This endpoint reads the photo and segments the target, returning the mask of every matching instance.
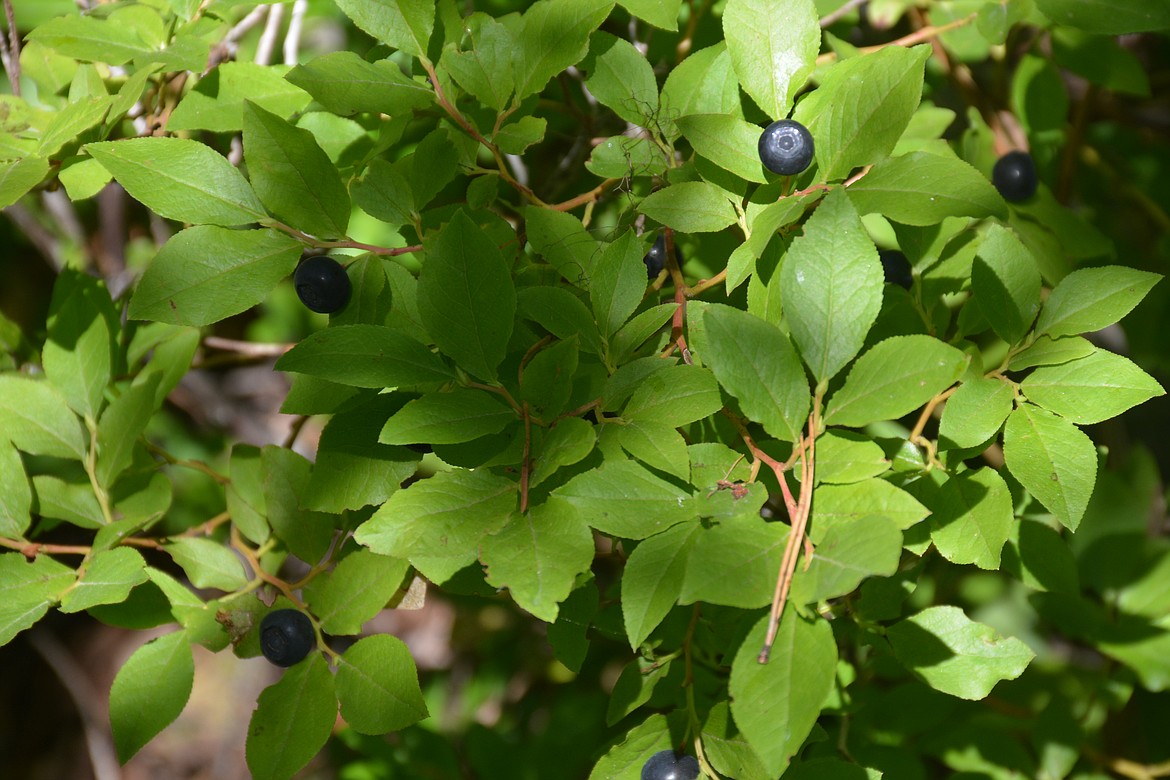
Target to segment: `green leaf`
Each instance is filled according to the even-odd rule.
[[[47,555],[41,555],[31,562],[18,552],[0,553],[0,646],[6,645],[17,633],[34,625],[75,581],[77,575],[74,570],[55,561]]]
[[[877,344],[859,358],[848,374],[844,386],[831,396],[825,416],[825,423],[857,427],[881,420],[896,419],[922,406],[957,380],[962,374],[969,359],[963,352],[925,334],[889,338]]]
[[[585,86],[597,100],[614,111],[618,116],[635,125],[646,126],[657,116],[659,108],[658,86],[652,67],[643,54],[630,42],[598,30],[591,37],[589,54],[580,67],[586,72]]]
[[[31,522],[32,493],[22,460],[15,446],[6,438],[0,436],[0,535],[11,538],[22,538]]]
[[[495,380],[498,364],[503,360],[512,331],[517,299],[508,265],[494,241],[460,209],[429,247],[418,282],[419,310],[424,325],[435,339],[439,349],[472,373],[484,379]]]
[[[336,688],[342,717],[359,733],[377,735],[399,730],[429,716],[418,681],[417,671],[409,650],[401,640],[388,634],[379,634],[361,639],[344,652],[338,662]]]
[[[434,26],[435,6],[430,0],[338,0],[337,5],[351,19],[357,27],[381,42],[415,57],[425,57]]]
[[[274,286],[293,272],[301,253],[301,245],[295,239],[273,230],[231,230],[219,227],[202,225],[189,228],[173,235],[159,251],[138,284],[129,309],[129,317],[200,327],[242,312],[261,302]]]
[[[622,447],[632,456],[652,467],[684,479],[689,475],[689,462],[686,442],[675,427],[655,420],[641,419],[617,427],[617,438]]]
[[[757,151],[757,146],[761,133],[761,128],[733,115],[719,114],[693,114],[675,119],[679,129],[691,144],[696,152],[721,167],[750,182],[766,183],[767,179]]]
[[[382,444],[449,444],[470,441],[481,436],[500,432],[516,418],[516,413],[490,393],[475,389],[459,389],[449,392],[428,394],[409,402],[386,422],[378,438]]]
[[[792,587],[791,596],[795,603],[813,604],[848,594],[856,590],[863,580],[872,576],[889,576],[896,573],[901,556],[903,539],[901,531],[893,520],[880,514],[863,516],[834,522],[817,543],[807,569],[798,568]]]
[[[291,70],[284,78],[307,92],[332,113],[345,116],[361,113],[387,114],[396,117],[433,104],[435,99],[433,91],[427,86],[406,77],[398,65],[391,58],[368,63],[352,51],[329,52]],[[255,100],[260,105],[265,105],[263,100]]]
[[[626,231],[602,252],[592,273],[589,286],[590,301],[603,337],[607,338],[619,330],[640,304],[645,292],[644,286],[646,270],[642,260],[645,248],[632,231]]]
[[[541,286],[522,288],[517,294],[517,308],[519,317],[535,322],[559,338],[564,339],[579,337],[581,350],[597,354],[603,351],[601,339],[593,316],[583,302],[570,291],[560,287]]]
[[[1166,30],[1170,29],[1170,8],[1158,0],[1133,0],[1121,5],[1103,0],[1037,0],[1038,9],[1055,23],[1080,28],[1094,33],[1110,35]]]
[[[474,14],[465,20],[465,30],[473,47],[466,51],[458,51],[451,43],[445,47],[440,64],[462,88],[482,103],[502,112],[507,106],[515,87],[512,64],[516,43],[507,26],[484,14]]]
[[[779,6],[767,0],[729,0],[723,12],[723,29],[735,71],[744,90],[768,117],[780,120],[788,115],[794,98],[814,69],[816,57],[820,49],[821,35],[817,9],[811,0],[795,0]]]
[[[547,127],[547,120],[541,117],[525,116],[500,128],[492,137],[493,142],[506,154],[522,154],[527,148],[544,140]]]
[[[528,239],[534,251],[556,269],[566,281],[579,288],[587,288],[592,275],[600,247],[597,241],[585,229],[581,221],[573,215],[537,207],[528,207],[524,212]]]
[[[706,182],[682,182],[661,189],[646,197],[639,206],[639,211],[654,220],[682,233],[717,232],[736,222],[736,213],[724,190]]]
[[[978,307],[998,335],[1011,345],[1020,342],[1029,331],[1040,308],[1041,276],[1032,255],[1022,242],[1008,229],[1000,225],[992,225],[980,245],[972,270],[972,287]]]
[[[412,223],[416,207],[414,194],[405,175],[394,166],[384,160],[375,159],[366,170],[363,177],[352,182],[351,189],[355,204],[368,214],[396,228]]]
[[[1014,389],[1010,383],[999,379],[980,377],[962,383],[946,402],[939,427],[939,449],[969,448],[981,445],[996,435],[1013,409]]]
[[[577,338],[554,343],[538,352],[524,367],[521,379],[521,397],[546,420],[551,418],[563,411],[573,391],[573,378],[577,371],[579,358]]]
[[[279,681],[265,689],[260,695],[249,725],[246,746],[246,764],[255,780],[288,780],[309,762],[326,743],[337,718],[338,706],[333,676],[320,653],[312,653],[308,659],[287,669]]]
[[[660,422],[675,427],[706,418],[715,413],[722,407],[722,400],[714,376],[710,370],[691,365],[682,364],[668,367],[645,378],[634,392],[623,412],[623,417],[632,420]]]
[[[206,145],[193,140],[170,137],[141,137],[110,142],[90,143],[83,148],[101,163],[127,191],[133,197],[161,216],[183,222],[231,227],[254,223],[267,216],[263,205],[242,175],[223,157]]]
[[[70,458],[84,459],[87,447],[80,422],[70,409],[61,393],[49,382],[13,374],[0,375],[0,431],[20,450],[31,454]]]
[[[597,437],[593,427],[588,421],[575,417],[571,417],[559,421],[544,437],[533,458],[529,487],[534,487],[555,473],[559,468],[577,463],[586,457],[596,446]]]
[[[437,474],[396,492],[355,533],[356,541],[377,553],[407,559],[433,582],[442,583],[461,568],[475,561],[481,539],[506,525],[517,508],[517,484],[484,471],[456,470]]]
[[[1025,670],[1035,654],[1021,641],[1013,637],[1004,637],[989,626],[972,621],[956,606],[934,606],[927,609],[890,627],[887,633],[897,659],[936,690],[967,700],[981,700],[988,696],[998,682],[1017,678]]]
[[[1079,336],[1072,336],[1055,339],[1047,336],[1040,336],[1028,347],[1011,358],[1008,367],[1012,371],[1020,371],[1037,366],[1050,365],[1057,365],[1088,356],[1096,350],[1091,342]]]
[[[702,357],[724,388],[738,400],[743,411],[750,419],[761,424],[770,436],[793,443],[801,436],[810,406],[808,381],[798,358],[786,335],[773,325],[740,310],[722,306],[710,306],[702,314],[710,351]]]
[[[613,0],[538,0],[524,12],[519,29],[513,63],[516,80],[516,101],[541,91],[551,78],[584,58],[588,50],[589,36],[608,16],[614,5]]]
[[[126,600],[133,588],[147,580],[146,563],[140,553],[128,547],[118,547],[97,553],[91,558],[74,586],[63,594],[59,610],[64,613],[74,613],[100,604],[117,604]]]
[[[229,61],[221,63],[199,80],[194,89],[186,93],[167,121],[167,131],[206,130],[212,132],[239,132],[244,129],[244,101],[249,101],[281,116],[289,116],[302,112],[308,107],[312,90],[305,88],[287,72],[287,66],[272,65],[264,66],[256,63],[239,61]]]
[[[930,52],[929,46],[918,46],[910,49],[890,45],[872,53],[843,60],[828,69],[819,87],[797,106],[794,118],[807,126],[816,141],[815,149],[820,179],[831,181],[844,178],[856,167],[879,162],[888,156],[905,130],[920,101],[923,81],[924,66]]]
[[[43,517],[63,520],[83,528],[92,529],[101,528],[107,521],[90,484],[83,473],[77,473],[78,469],[64,479],[51,475],[38,474],[32,477],[36,511]]]
[[[677,138],[679,132],[669,118],[694,114],[724,114],[742,117],[743,113],[738,82],[730,55],[725,42],[721,41],[714,45],[695,52],[687,57],[669,73],[664,84],[660,100],[664,113],[663,132],[671,139]]]
[[[812,526],[814,530],[826,529],[870,515],[880,515],[891,519],[897,528],[904,531],[927,517],[931,512],[911,495],[883,479],[873,478],[845,485],[821,485],[816,488]]]
[[[630,539],[643,539],[672,526],[695,518],[692,500],[687,492],[661,479],[633,461],[609,461],[599,468],[581,474],[551,493],[549,503],[566,503],[576,508],[587,523],[602,533]]]
[[[822,483],[845,484],[862,481],[879,475],[890,469],[890,462],[879,445],[859,432],[829,429],[820,435],[816,443],[816,480]]]
[[[578,574],[588,570],[594,556],[593,534],[572,509],[564,505],[544,504],[532,508],[525,514],[514,516],[508,525],[483,540],[479,555],[486,568],[486,581],[497,588],[507,588],[516,604],[541,620],[551,623],[556,620],[560,603],[568,597]]]
[[[155,47],[142,38],[144,33],[148,35],[152,16],[154,25],[161,25],[161,20],[155,10],[139,6],[134,17],[112,15],[106,19],[93,15],[81,15],[62,16],[40,24],[28,34],[28,38],[50,47],[61,55],[85,61],[105,63],[114,66],[122,65],[134,58],[154,51]],[[132,25],[131,18],[141,23]]]
[[[789,529],[784,523],[768,523],[758,516],[758,511],[753,514],[738,514],[722,519],[719,523],[700,531],[694,541],[678,602],[686,604],[699,601],[744,609],[756,609],[771,603]],[[737,572],[733,578],[726,575],[729,571]]]
[[[943,557],[954,564],[973,564],[982,569],[995,570],[1000,568],[1001,552],[1016,524],[1011,495],[1005,482],[998,472],[989,467],[956,474],[942,484],[935,501],[931,501],[931,539]]]
[[[67,268],[62,270],[54,285],[48,320],[48,336],[42,351],[42,363],[49,380],[65,397],[71,408],[81,416],[96,420],[104,401],[104,393],[110,381],[113,359],[114,335],[118,330],[118,315],[104,285],[97,279]]]
[[[110,690],[110,722],[119,761],[124,764],[180,714],[186,705],[193,687],[194,663],[191,649],[184,631],[177,631],[152,640],[138,648],[118,671]]]
[[[0,162],[0,209],[15,203],[34,187],[41,183],[49,172],[49,162],[45,158],[29,156],[10,162]]]
[[[606,713],[606,725],[611,726],[639,708],[649,700],[659,682],[668,675],[672,664],[671,660],[653,661],[639,656],[624,667],[613,687]]]
[[[1077,594],[1080,590],[1076,562],[1067,542],[1057,531],[1045,524],[1033,520],[1023,519],[1014,526],[1003,551],[1002,570],[1010,573],[1030,588],[1035,590]]]
[[[1034,329],[1038,335],[1046,334],[1053,338],[1096,331],[1116,322],[1130,312],[1162,277],[1156,274],[1119,266],[1080,269],[1069,274],[1054,288],[1046,301]]]
[[[768,663],[760,664],[757,657],[763,645],[770,617],[763,616],[744,640],[733,660],[729,689],[732,698],[731,711],[737,725],[764,765],[770,776],[778,776],[808,737],[833,686],[837,663],[837,649],[828,622],[821,619],[806,620],[790,609],[785,609]]]
[[[319,511],[334,512],[381,504],[398,489],[402,482],[414,474],[418,464],[419,454],[407,448],[381,444],[377,440],[380,427],[389,415],[398,410],[401,399],[391,394],[381,394],[365,404],[334,415],[321,433],[316,460],[304,499],[305,508]]]
[[[111,107],[114,98],[105,96],[72,101],[60,111],[55,114],[45,127],[36,150],[36,155],[50,158],[59,156],[61,149],[71,142],[75,142],[82,134],[103,122]]]
[[[792,337],[817,381],[826,382],[838,373],[859,351],[881,308],[883,273],[877,252],[858,215],[843,191],[835,190],[826,197],[805,225],[803,235],[794,241],[786,254],[780,272],[781,300]]]
[[[161,374],[155,370],[144,375],[109,404],[98,422],[97,435],[98,457],[95,471],[99,484],[108,489],[123,471],[131,465],[138,438],[145,430],[153,414],[157,410],[156,399]]]
[[[260,450],[252,446],[237,444],[231,450],[228,474],[230,481],[226,488],[226,504],[234,525],[244,536],[257,545],[263,544],[269,537],[270,529],[267,518],[267,509],[264,491],[264,476]]]
[[[1007,467],[1020,483],[1048,509],[1068,530],[1075,531],[1088,505],[1096,479],[1097,465],[1096,450],[1090,438],[1065,419],[1030,404],[1022,404],[1008,418],[1004,432],[1004,456]]]
[[[355,635],[360,633],[364,624],[373,618],[384,608],[400,587],[409,569],[407,561],[374,553],[367,550],[357,550],[347,555],[328,573],[313,580],[305,587],[305,596],[320,624],[322,630],[331,635]]]
[[[731,717],[729,702],[721,701],[712,707],[702,728],[703,749],[708,760],[715,769],[725,775],[743,780],[770,780],[769,774],[762,764],[759,758],[735,725]]]
[[[450,381],[456,376],[442,360],[423,344],[405,333],[396,329],[374,325],[355,324],[331,327],[311,334],[282,356],[276,363],[276,370],[312,375],[342,384],[370,388],[396,387],[402,385],[419,385]]]
[[[228,592],[234,591],[245,586],[247,580],[242,563],[235,553],[223,544],[207,538],[197,537],[179,537],[166,544],[163,548],[185,572],[193,585],[198,588],[212,588]]]
[[[620,0],[620,4],[624,7],[633,15],[659,28],[672,31],[677,30],[678,16],[683,0]]]
[[[589,780],[639,780],[642,768],[650,757],[661,750],[672,749],[677,741],[671,732],[667,718],[659,714],[655,714],[630,730],[623,741],[609,750],[597,763],[589,776]],[[681,732],[677,736],[681,738]]]
[[[1075,423],[1092,424],[1116,417],[1133,407],[1166,393],[1159,383],[1128,359],[1099,348],[1088,356],[1057,365],[1043,366],[1033,371],[1020,385],[1021,390],[1030,401]]]
[[[268,211],[294,228],[321,238],[345,237],[351,211],[349,194],[337,169],[309,131],[294,126],[281,117],[246,100],[243,115],[243,146],[248,175],[255,192]]]
[[[666,616],[679,599],[687,569],[687,562],[699,529],[694,524],[679,524],[641,542],[629,556],[621,581],[621,605],[626,634],[635,652]]]
[[[262,448],[261,455],[264,501],[267,511],[267,518],[274,534],[285,543],[290,551],[306,563],[315,564],[326,554],[332,541],[335,517],[303,509],[303,497],[310,483],[311,464],[302,456],[291,450],[271,445]]]
[[[912,152],[903,156],[891,158],[877,164],[862,178],[848,188],[850,199],[861,214],[878,213],[902,224],[920,226],[936,225],[949,216],[967,216],[976,218],[1007,217],[1006,205],[987,178],[957,156],[918,152]]]

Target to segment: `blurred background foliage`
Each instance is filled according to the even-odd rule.
[[[1151,655],[1147,680],[1082,640],[1121,605],[1153,618],[1170,614],[1170,527],[1166,513],[1166,475],[1170,473],[1170,402],[1164,396],[1092,431],[1109,452],[1093,500],[1071,547],[1085,600],[1031,591],[1012,578],[928,557],[905,577],[862,587],[861,600],[908,599],[916,610],[939,602],[958,604],[973,618],[1025,639],[1039,657],[1019,680],[1001,684],[984,703],[949,698],[916,681],[861,636],[837,638],[871,678],[851,687],[832,717],[823,717],[806,758],[842,752],[895,778],[1170,777],[1170,643],[1162,639],[1132,646]],[[597,603],[566,604],[568,618],[550,629],[472,579],[462,595],[457,581],[415,615],[388,627],[407,639],[418,662],[431,719],[383,739],[342,730],[302,777],[365,780],[472,777],[487,780],[585,777],[612,737],[634,726],[612,711],[611,694],[631,656],[623,637],[614,579],[598,571]],[[953,144],[982,148],[985,173],[995,158],[980,112],[1012,112],[1029,140],[1042,180],[1085,219],[1085,265],[1114,262],[1165,274],[1170,268],[1170,50],[1165,35],[1092,36],[1067,31],[1056,36],[1025,23],[1013,27],[998,47],[968,28],[947,34],[928,65],[925,99],[955,113],[945,137]],[[117,293],[150,258],[167,228],[114,186],[100,197],[74,204],[49,192],[8,209],[0,227],[0,344],[26,359],[40,339],[57,269],[76,266],[103,275]],[[11,778],[90,777],[76,697],[101,697],[133,636],[80,616],[53,615],[34,642],[21,638],[0,650],[0,769]],[[268,359],[238,361],[208,352],[153,423],[149,435],[176,456],[223,464],[232,442],[279,443],[289,424],[277,411],[287,388]],[[526,153],[527,182],[548,202],[590,188],[599,180],[585,169],[593,139],[618,134],[626,125],[591,99],[570,72],[542,94],[535,112],[550,123],[544,141]],[[816,0],[823,16],[848,6],[827,32],[843,47],[884,43],[930,22],[942,24],[982,5],[982,0],[872,0],[868,3]],[[187,714],[126,768],[126,777],[236,777],[243,762],[215,764],[207,755],[230,744],[165,738],[217,717],[217,709],[195,698]],[[720,2],[687,0],[677,34],[635,24],[619,7],[603,28],[643,43],[660,82],[683,55],[721,41]],[[1162,283],[1121,324],[1094,336],[1101,344],[1130,357],[1166,385],[1170,377],[1170,285]],[[288,283],[261,307],[216,324],[208,335],[262,342],[292,342],[325,325],[326,317],[305,311]],[[351,25],[329,0],[309,1],[299,60],[344,48],[366,56],[377,44]],[[197,471],[175,469],[175,501],[165,523],[171,531],[190,527],[223,510],[221,490]],[[707,278],[721,268],[736,239],[724,232],[679,238],[690,277]],[[247,714],[256,691],[202,659],[196,685],[213,685]],[[22,32],[77,8],[73,0],[15,0],[15,17]],[[592,229],[608,232],[633,218],[620,192],[594,209]],[[497,16],[526,9],[529,0],[450,0],[461,14],[475,9]],[[47,665],[63,649],[92,681],[63,688]],[[672,708],[683,701],[677,664],[655,686],[649,702]],[[354,210],[354,239],[391,246],[404,242]],[[554,659],[548,642],[583,645],[589,649],[576,673]],[[393,156],[411,155],[431,125],[423,120],[408,127]],[[436,201],[454,205],[472,197],[466,178],[454,177]],[[236,59],[253,58],[264,26],[258,24],[239,40]],[[575,633],[570,616],[594,610],[601,630]],[[715,625],[735,626],[735,610],[715,607],[704,613]],[[227,3],[225,12],[239,19],[255,3]],[[265,666],[228,659],[253,675],[269,674]],[[204,133],[200,139],[226,152],[227,138]],[[746,100],[747,119],[762,124],[767,120]],[[857,631],[849,621],[835,621],[837,632]]]

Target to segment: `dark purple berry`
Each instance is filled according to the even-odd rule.
[[[294,282],[297,293],[304,304],[312,311],[329,314],[338,312],[348,303],[352,288],[346,271],[336,260],[325,256],[315,256],[302,261],[294,273]]]
[[[891,250],[879,250],[879,255],[883,268],[885,282],[897,285],[908,290],[912,286],[913,278],[911,266],[907,258],[902,252]]]
[[[260,642],[261,650],[265,658],[277,666],[288,667],[298,663],[306,657],[315,644],[316,638],[311,622],[305,614],[295,609],[278,609],[267,614],[263,619],[260,626]]]
[[[1004,199],[1010,202],[1020,202],[1031,198],[1037,190],[1038,180],[1034,162],[1029,153],[1022,151],[1013,151],[1006,154],[995,163],[992,174],[992,182]]]
[[[694,756],[677,754],[671,750],[665,750],[653,754],[644,765],[641,772],[641,780],[695,780],[699,774],[699,764]]]
[[[758,142],[758,154],[764,166],[774,173],[791,176],[803,172],[812,162],[814,155],[814,144],[813,139],[807,128],[795,120],[783,119],[773,123],[764,130]]]
[[[666,250],[665,235],[661,234],[644,257],[643,261],[646,266],[648,279],[653,281],[665,267]],[[676,264],[681,267],[683,259],[676,240],[674,247]]]

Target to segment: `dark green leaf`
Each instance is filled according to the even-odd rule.
[[[829,624],[821,619],[807,620],[788,608],[783,615],[768,664],[759,664],[757,657],[762,647],[770,618],[765,616],[759,620],[740,646],[733,662],[729,688],[732,699],[731,710],[736,723],[766,768],[770,776],[777,776],[785,769],[812,729],[833,686],[837,661],[837,650]]]
[[[459,211],[429,247],[418,282],[419,310],[423,323],[434,338],[440,350],[454,359],[470,372],[484,379],[495,380],[497,367],[504,357],[516,310],[516,294],[508,267],[494,240],[481,230],[463,211]]]
[[[241,174],[224,158],[209,147],[194,140],[169,137],[142,137],[110,142],[90,143],[84,149],[100,162],[133,197],[161,216],[183,222],[231,227],[254,223],[267,216],[263,205]]]
[[[20,450],[32,454],[84,459],[87,447],[80,422],[70,409],[61,393],[49,382],[18,375],[0,375],[0,431]]]
[[[588,527],[569,506],[550,503],[531,508],[526,514],[514,516],[508,525],[483,540],[480,552],[481,559],[486,568],[486,581],[496,587],[507,588],[516,604],[543,621],[551,623],[556,620],[560,603],[568,597],[578,574],[588,570],[594,556],[594,539]]]
[[[1099,330],[1119,320],[1131,311],[1162,277],[1152,273],[1118,266],[1079,269],[1065,277],[1052,291],[1044,305],[1035,328],[1037,334],[1046,334],[1054,338]]]
[[[811,0],[795,0],[779,6],[767,0],[729,0],[723,13],[723,29],[735,71],[744,90],[769,118],[778,119],[786,117],[791,109],[793,99],[813,71],[821,40],[817,9]]]
[[[1007,217],[1006,205],[986,177],[958,157],[920,152],[911,153],[879,162],[867,175],[848,188],[849,196],[861,214],[878,213],[902,224],[924,226],[938,224],[948,216],[967,216],[979,218],[994,216]]]
[[[647,539],[637,546],[627,561],[621,582],[621,599],[624,624],[631,648],[636,650],[662,621],[677,602],[681,593],[691,550],[699,528],[691,524],[680,524]]]
[[[407,561],[374,553],[367,550],[358,550],[349,554],[328,573],[313,580],[305,589],[305,595],[324,632],[334,635],[355,635],[361,633],[362,626],[380,612],[399,589],[409,568]]]
[[[270,212],[293,227],[311,235],[323,238],[336,238],[345,236],[351,210],[349,195],[337,169],[317,143],[312,133],[294,126],[281,117],[247,100],[243,115],[243,147],[249,178],[257,196]]]
[[[273,230],[231,230],[219,227],[201,225],[178,232],[162,247],[138,284],[129,309],[129,317],[200,327],[239,313],[261,302],[276,284],[293,272],[301,253],[301,246],[296,240]]]
[[[674,525],[695,519],[692,500],[687,492],[661,479],[632,461],[609,461],[600,468],[583,473],[553,492],[549,502],[566,502],[575,507],[589,525],[604,533],[631,539],[643,539]]]
[[[659,190],[644,199],[638,208],[641,212],[652,219],[682,233],[717,232],[736,222],[736,213],[724,190],[705,182],[683,182]]]
[[[1160,384],[1130,360],[1107,351],[1098,349],[1088,356],[1060,364],[1037,368],[1021,383],[1020,388],[1028,400],[1077,424],[1097,423],[1120,415],[1129,409],[1165,393]]]
[[[835,190],[828,195],[804,226],[804,234],[793,242],[779,271],[781,299],[791,335],[817,382],[826,382],[838,373],[860,350],[881,308],[883,272],[876,250],[856,212],[843,191]]]
[[[125,763],[179,715],[186,705],[192,689],[194,674],[194,663],[191,649],[184,631],[177,631],[152,640],[136,650],[120,669],[113,682],[110,693],[110,721],[119,761]]]
[[[429,40],[433,32],[435,11],[434,4],[428,0],[338,0],[337,5],[345,14],[351,18],[356,26],[382,42],[415,57],[425,57]]]
[[[249,725],[246,746],[247,764],[255,780],[288,780],[309,762],[325,744],[329,737],[337,717],[338,707],[333,676],[320,653],[311,653],[308,659],[289,668],[278,682],[268,687],[261,693]]]
[[[352,52],[343,51],[325,54],[293,69],[284,77],[291,83],[311,94],[313,98],[333,113],[346,116],[358,113],[382,113],[394,116],[408,113],[414,109],[426,107],[434,102],[434,93],[429,87],[405,77],[398,64],[389,59],[367,62]],[[264,101],[256,100],[257,104],[264,105]]]
[[[516,413],[492,394],[481,390],[460,389],[449,392],[428,394],[409,402],[386,422],[377,440],[384,444],[448,444],[470,441],[481,436],[500,432],[516,418]]]
[[[1004,637],[990,627],[970,620],[957,606],[934,606],[888,628],[887,635],[899,660],[934,689],[963,699],[978,700],[985,698],[999,681],[1017,678],[1024,671],[1035,654],[1021,641],[1013,637]]]
[[[866,352],[851,369],[842,388],[831,397],[825,416],[826,423],[857,427],[881,420],[896,419],[918,408],[951,385],[962,373],[969,359],[964,353],[934,338],[923,335],[893,337],[879,343]]]
[[[356,530],[355,539],[375,552],[407,559],[433,582],[442,583],[458,570],[476,560],[479,545],[484,536],[506,526],[517,506],[517,484],[483,471],[454,470],[418,481],[394,494],[374,515]]]
[[[399,330],[380,326],[356,324],[332,327],[313,333],[280,358],[275,366],[278,370],[308,374],[339,383],[359,387],[378,388],[427,384],[452,380],[456,376],[442,360],[423,344]]]
[[[399,730],[427,717],[429,713],[419,686],[416,667],[409,651],[402,641],[388,633],[361,638],[341,656],[337,668],[336,691],[343,717],[358,733],[378,735]]]
[[[1004,433],[1004,456],[1007,467],[1025,488],[1048,508],[1067,529],[1075,530],[1088,504],[1096,480],[1097,460],[1095,448],[1090,438],[1065,419],[1030,404],[1022,404],[1008,418]]]

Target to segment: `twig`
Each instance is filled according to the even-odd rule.
[[[827,14],[819,20],[821,29],[827,28],[856,8],[864,4],[867,0],[847,0],[849,1],[836,10]]]
[[[255,343],[215,336],[207,336],[202,340],[205,346],[214,349],[232,352],[250,357],[278,357],[286,353],[295,345],[290,343]]]
[[[12,0],[4,0],[4,7],[8,30],[8,37],[7,41],[0,35],[0,51],[13,95],[19,97],[21,96],[20,76],[21,74],[20,61],[21,45],[20,38],[15,21]]]
[[[963,27],[973,22],[977,17],[977,13],[972,13],[967,16],[939,26],[927,26],[902,37],[886,43],[861,48],[860,51],[864,53],[871,53],[890,46],[896,46],[909,47],[935,38],[949,31]],[[838,58],[836,52],[829,52],[818,57],[816,61],[818,65],[826,64],[834,61]]]
[[[254,58],[255,64],[266,65],[270,64],[283,19],[284,7],[282,3],[270,3],[269,11],[265,26],[260,38]]]
[[[304,19],[308,6],[308,0],[295,0],[291,10],[289,24],[283,47],[283,59],[285,65],[297,65],[300,40]]]

